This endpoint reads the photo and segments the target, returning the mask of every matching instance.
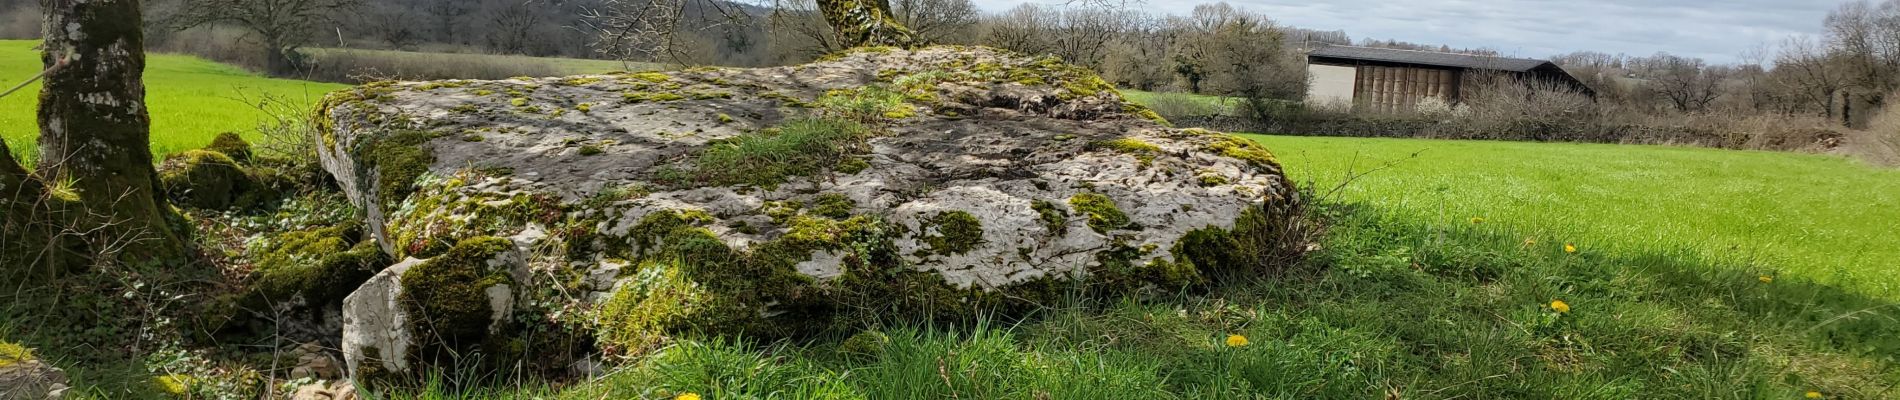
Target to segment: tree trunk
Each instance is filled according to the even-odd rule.
[[[266,67],[267,73],[274,76],[285,76],[294,72],[286,53],[281,45],[271,44],[267,44]]]
[[[39,177],[75,201],[76,209],[67,229],[84,233],[80,238],[89,254],[140,264],[176,264],[185,261],[185,243],[167,224],[172,211],[160,194],[149,143],[149,123],[141,74],[145,66],[141,26],[140,3],[136,0],[41,0],[42,10],[46,12],[42,60],[45,66],[66,65],[47,75],[40,96],[39,122],[41,127]]]
[[[888,0],[817,0],[817,5],[828,23],[838,35],[842,46],[847,48],[862,46],[895,46],[906,47],[921,44],[912,31],[893,18]]]

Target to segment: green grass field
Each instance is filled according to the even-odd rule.
[[[1296,179],[1332,188],[1350,171],[1364,172],[1390,161],[1393,167],[1363,177],[1339,193],[1339,201],[1372,203],[1408,219],[1440,225],[1469,224],[1472,217],[1537,240],[1573,242],[1586,251],[1613,254],[1640,252],[1675,252],[1747,266],[1760,271],[1804,277],[1900,300],[1900,248],[1893,235],[1900,230],[1900,172],[1833,156],[1661,146],[1394,139],[1295,137],[1250,135],[1276,152]]]
[[[267,78],[234,67],[189,56],[155,54],[149,56],[146,74],[147,100],[152,121],[153,152],[160,155],[203,146],[219,132],[236,131],[254,139],[256,124],[264,114],[253,104],[266,94],[300,104],[312,104],[326,92],[346,87],[342,85]],[[0,136],[21,155],[29,155],[38,135],[36,111],[38,83],[0,100]],[[40,64],[37,51],[31,49],[38,41],[0,40],[0,84],[10,87],[38,73]]]

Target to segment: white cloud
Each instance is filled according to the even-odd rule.
[[[1269,15],[1285,25],[1324,30],[1344,30],[1354,38],[1378,38],[1470,48],[1492,48],[1508,55],[1539,58],[1580,50],[1646,55],[1663,52],[1704,58],[1714,62],[1736,62],[1744,52],[1764,44],[1773,44],[1791,36],[1819,33],[1822,19],[1843,0],[1593,0],[1418,0],[1396,1],[1354,0],[1228,0],[1230,4]],[[1150,12],[1184,14],[1201,0],[1148,0],[1133,6]],[[999,13],[1020,3],[1065,4],[1060,0],[975,0],[980,9]]]

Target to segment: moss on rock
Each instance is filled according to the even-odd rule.
[[[1032,209],[1038,213],[1041,224],[1053,234],[1060,235],[1066,231],[1067,217],[1066,212],[1054,204],[1050,202],[1042,200],[1034,200],[1032,203]]]
[[[360,240],[362,233],[359,223],[351,223],[309,230],[289,232],[272,239],[267,245],[252,250],[257,255],[252,284],[245,302],[253,306],[289,301],[298,295],[313,308],[341,302],[344,297],[386,265],[388,261],[373,241]]]
[[[1081,193],[1070,197],[1069,204],[1075,211],[1088,217],[1088,225],[1097,232],[1105,234],[1110,231],[1127,227],[1132,221],[1117,206],[1113,200],[1104,195],[1093,193]]]
[[[843,219],[848,218],[853,210],[857,206],[855,202],[845,195],[834,193],[826,193],[818,196],[814,201],[810,210],[812,214],[829,218],[838,219]]]
[[[247,163],[251,161],[252,155],[252,145],[237,134],[233,132],[223,132],[216,136],[204,149],[218,152],[226,155],[235,161],[241,163]]]
[[[507,264],[494,261],[513,249],[513,243],[506,239],[494,237],[477,237],[461,241],[443,255],[428,260],[407,270],[401,277],[402,290],[399,300],[408,316],[418,322],[412,324],[411,338],[418,342],[412,347],[417,361],[430,365],[451,365],[455,358],[480,353],[486,357],[480,360],[488,365],[504,365],[513,361],[500,358],[495,345],[503,342],[490,339],[497,324],[507,322],[493,320],[495,313],[490,304],[489,288],[513,283],[507,270],[496,268]]]
[[[1273,154],[1264,146],[1254,141],[1228,134],[1211,134],[1213,141],[1208,144],[1208,149],[1224,156],[1242,160],[1257,168],[1278,172],[1280,166]]]
[[[1161,148],[1151,143],[1135,138],[1120,138],[1096,143],[1096,147],[1104,148],[1135,157],[1143,167],[1151,166],[1156,158],[1162,153]]]
[[[403,130],[380,136],[366,144],[367,148],[364,157],[368,163],[376,169],[378,178],[376,183],[379,199],[387,206],[393,206],[415,191],[416,181],[427,172],[430,165],[435,162],[435,154],[425,145],[435,136],[427,132],[412,130]]]
[[[196,208],[220,210],[238,206],[247,206],[251,204],[241,204],[240,200],[246,200],[248,191],[261,188],[238,162],[220,152],[200,149],[187,151],[168,157],[159,169],[159,177],[165,193],[175,204]]]
[[[983,230],[981,222],[968,212],[960,211],[951,211],[941,213],[928,220],[922,238],[937,254],[952,255],[965,253],[973,249],[983,242]]]

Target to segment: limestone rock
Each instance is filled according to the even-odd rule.
[[[296,387],[291,395],[290,400],[356,400],[360,398],[356,395],[355,387],[348,381],[328,381],[307,384]]]
[[[514,281],[522,280],[521,259],[508,239],[488,237],[464,240],[443,254],[427,259],[408,258],[376,274],[343,301],[342,351],[350,376],[363,381],[414,373],[419,365],[453,362],[452,357],[479,354],[494,363],[510,355],[497,350],[489,340],[507,327],[515,307]],[[304,365],[312,376],[322,378],[329,359],[323,356]]]
[[[0,364],[0,400],[37,400],[62,398],[68,387],[67,377],[63,371],[36,360],[26,360],[22,361],[6,361]]]
[[[1105,292],[1173,291],[1229,274],[1260,274],[1278,266],[1262,265],[1299,198],[1270,153],[1252,141],[1206,130],[1172,128],[1082,67],[987,48],[934,47],[918,49],[863,48],[808,65],[754,69],[711,69],[493,81],[382,82],[330,95],[320,107],[320,159],[363,213],[370,236],[392,257],[429,257],[471,237],[512,237],[527,272],[517,281],[517,304],[579,303],[539,310],[580,308],[607,353],[638,353],[683,330],[768,336],[800,334],[852,323],[850,319],[898,312],[950,318],[980,310],[1023,308],[1056,298],[1075,281]],[[403,354],[395,274],[386,270],[351,297],[360,345],[345,348],[353,372],[365,346],[375,346],[387,358]]]

